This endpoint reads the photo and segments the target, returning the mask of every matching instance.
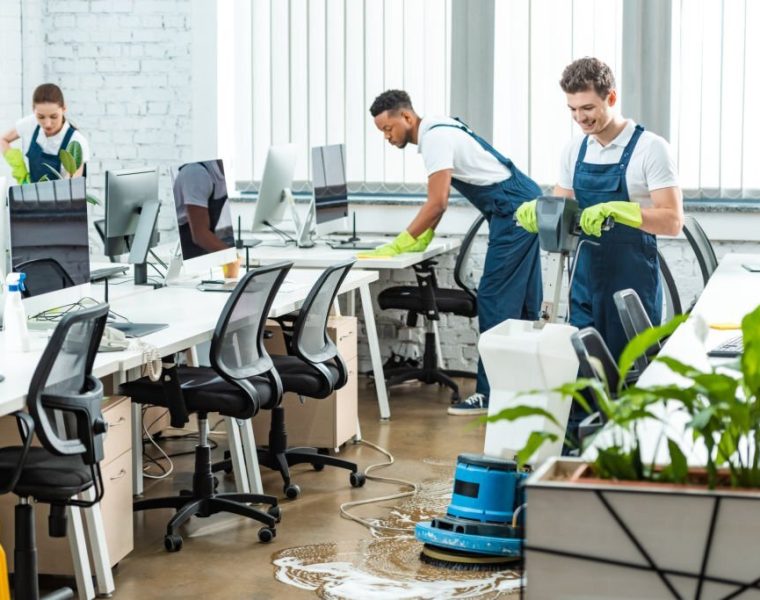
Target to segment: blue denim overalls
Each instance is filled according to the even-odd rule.
[[[611,231],[603,232],[600,239],[584,235],[580,238],[597,241],[599,245],[584,244],[577,255],[578,262],[571,291],[570,323],[580,328],[592,326],[599,331],[616,360],[627,342],[613,298],[614,292],[631,287],[638,293],[653,324],[658,325],[661,320],[662,300],[656,239],[654,235],[617,223]],[[583,140],[575,166],[573,189],[581,209],[601,203],[616,200],[630,200],[625,177],[627,168],[637,142],[644,129],[638,124],[618,163],[596,164],[584,162],[587,147],[588,137]]]
[[[503,181],[483,186],[474,185],[452,177],[452,186],[464,196],[485,215],[489,223],[489,238],[483,273],[479,284],[477,297],[479,328],[481,333],[510,318],[533,320],[538,319],[543,293],[538,238],[517,226],[514,220],[514,212],[524,201],[536,198],[542,193],[538,185],[515,166],[511,160],[503,156],[487,142],[464,125],[437,124],[430,127],[451,127],[463,130],[512,172],[512,177]],[[476,391],[488,397],[490,389],[481,360],[479,360]]]
[[[51,154],[45,153],[37,142],[37,138],[41,129],[38,124],[34,132],[29,148],[26,154],[28,160],[30,177],[31,182],[38,182],[45,174],[50,179],[55,179],[58,177],[46,165],[48,165],[57,172],[61,174],[61,162],[59,156]],[[60,149],[66,149],[76,129],[71,124],[61,143]]]

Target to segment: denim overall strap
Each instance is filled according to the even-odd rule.
[[[635,228],[617,223],[612,230],[603,233],[601,238],[590,238],[584,235],[581,239],[590,239],[600,245],[582,244],[576,257],[577,264],[571,292],[570,323],[580,328],[592,325],[599,331],[615,358],[619,357],[627,342],[613,298],[614,292],[632,287],[638,293],[653,324],[659,324],[661,319],[662,296],[656,240],[655,236]],[[583,139],[575,167],[573,189],[581,209],[608,201],[631,201],[625,178],[632,154],[644,128],[638,125],[617,163],[605,164],[588,163],[584,161],[588,138]]]
[[[28,160],[30,177],[30,182],[39,182],[45,175],[50,179],[58,178],[57,173],[61,173],[61,162],[58,154],[49,154],[44,152],[41,146],[36,142],[41,130],[39,124],[34,131],[29,148],[26,154]],[[66,149],[76,129],[70,125],[61,143],[60,149]]]

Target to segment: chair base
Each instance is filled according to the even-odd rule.
[[[458,384],[453,381],[451,377],[470,378],[477,378],[477,373],[467,371],[443,369],[439,368],[434,332],[428,330],[425,334],[425,345],[423,357],[423,366],[418,368],[404,366],[386,370],[386,382],[388,387],[411,381],[419,381],[426,384],[437,384],[445,386],[451,389],[451,402],[455,403],[461,400]]]
[[[177,511],[166,525],[165,546],[168,551],[178,551],[182,545],[182,539],[175,531],[193,516],[204,518],[222,512],[232,513],[258,521],[266,526],[259,531],[259,540],[270,541],[276,535],[275,526],[281,516],[276,497],[260,494],[216,493],[210,458],[210,446],[200,444],[196,449],[196,466],[193,478],[193,489],[177,496],[154,498],[137,501],[133,505],[133,510],[137,511],[161,508],[171,508]],[[270,508],[265,512],[248,505],[251,504],[269,504]]]

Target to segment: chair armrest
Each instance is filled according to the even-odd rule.
[[[162,370],[161,380],[164,393],[166,398],[170,416],[170,423],[173,428],[182,428],[185,424],[189,422],[189,415],[182,391],[178,375],[176,356],[172,355],[162,359]]]
[[[73,413],[76,423],[76,440],[63,439],[52,431],[47,431],[45,426],[37,433],[50,452],[60,455],[71,455],[82,454],[85,464],[92,465],[102,460],[104,455],[103,444],[103,439],[108,427],[102,413],[103,388],[100,380],[89,374],[86,379],[86,391],[79,394],[65,395],[47,394],[43,393],[41,397],[43,408]]]
[[[438,287],[434,269],[435,261],[428,260],[413,266],[423,305],[425,309],[425,317],[429,320],[439,320],[435,291]]]
[[[32,416],[22,411],[18,411],[11,414],[17,419],[17,424],[23,443],[21,458],[18,462],[11,478],[5,487],[0,488],[0,495],[8,493],[14,490],[22,472],[31,444],[34,435],[35,425]]]

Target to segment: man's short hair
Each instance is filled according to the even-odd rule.
[[[610,91],[616,87],[615,78],[609,66],[599,59],[591,57],[584,57],[573,62],[564,69],[560,82],[563,92],[571,94],[589,90],[593,88],[601,98],[606,98]]]
[[[395,90],[391,89],[384,92],[376,97],[370,108],[371,116],[375,117],[384,112],[389,111],[394,113],[402,109],[413,110],[411,100],[407,92],[400,90]]]

